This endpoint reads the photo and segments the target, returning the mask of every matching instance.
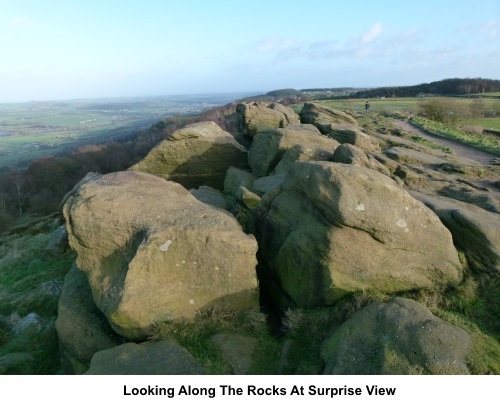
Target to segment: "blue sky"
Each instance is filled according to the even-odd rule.
[[[345,2],[309,0],[305,1],[253,1],[85,0],[0,0],[0,102],[107,97],[253,91],[263,92],[280,88],[410,85],[453,77],[480,77],[500,79],[500,0],[462,1],[353,1]]]

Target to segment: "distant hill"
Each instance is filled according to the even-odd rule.
[[[294,96],[298,96],[302,94],[301,92],[295,89],[291,88],[286,88],[288,89],[280,89],[271,91],[267,93],[266,92],[266,96],[279,97]]]
[[[360,89],[358,86],[358,88],[350,87],[338,87],[334,88],[313,88],[301,89],[302,92],[320,92],[339,93],[351,93],[356,91]]]
[[[456,78],[438,81],[411,86],[389,87],[382,87],[373,89],[358,91],[353,96],[357,98],[384,97],[415,97],[423,94],[449,96],[454,96],[480,94],[500,91],[500,80],[496,80],[479,78],[466,78],[464,79]]]

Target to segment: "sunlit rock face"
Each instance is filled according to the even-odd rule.
[[[271,199],[264,199],[261,207],[253,211],[255,232],[260,247],[259,253],[272,278],[276,281],[296,305],[308,307],[332,304],[348,292],[370,290],[394,292],[459,283],[462,276],[458,255],[453,245],[451,235],[432,211],[411,196],[389,177],[367,168],[337,163],[321,162],[299,162],[294,164],[285,178],[280,191]]]
[[[227,212],[213,208],[199,201],[180,185],[148,174],[129,171],[114,173],[95,178],[83,184],[68,197],[63,209],[71,247],[77,254],[77,266],[87,274],[95,303],[104,314],[115,331],[130,339],[144,339],[156,322],[167,320],[194,319],[196,311],[215,305],[237,310],[258,307],[257,279],[255,270],[257,245],[254,237],[244,233],[235,218]]]

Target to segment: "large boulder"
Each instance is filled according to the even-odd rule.
[[[291,127],[275,129],[259,133],[254,137],[252,145],[249,152],[249,164],[254,175],[258,177],[266,176],[273,171],[284,156],[287,151],[298,145],[302,147],[299,151],[293,153],[306,155],[311,159],[324,155],[328,158],[340,144],[337,141],[322,135],[315,129],[310,126],[292,125]]]
[[[373,156],[365,154],[362,150],[348,143],[344,143],[335,150],[334,155],[332,160],[339,163],[352,164],[368,168],[374,170],[378,171],[386,175],[390,176],[390,170],[376,159]]]
[[[258,133],[273,128],[284,128],[290,123],[298,123],[300,120],[298,115],[293,110],[278,103],[254,102],[250,103],[241,103],[237,105],[236,110],[238,119],[238,123],[240,132],[247,136],[252,137]]]
[[[315,103],[305,103],[300,113],[299,114],[301,123],[314,125],[324,134],[330,133],[328,124],[346,124],[357,125],[356,120],[351,116],[343,112],[329,108],[321,104]]]
[[[128,169],[152,174],[179,183],[187,188],[197,188],[203,185],[210,186],[222,190],[226,172],[231,166],[243,169],[247,167],[247,150],[235,140],[232,135],[224,131],[216,123],[208,121],[189,125],[173,133],[171,137],[158,145],[140,162]]]
[[[96,353],[92,358],[89,369],[85,374],[88,375],[203,375],[207,372],[186,349],[173,340],[169,339],[156,342],[145,342],[140,344],[132,343],[126,343],[111,349],[106,350]]]
[[[453,236],[454,243],[463,250],[469,259],[470,263],[479,269],[494,272],[500,273],[500,215],[489,212],[479,207],[452,199],[451,198],[427,195],[416,191],[411,191],[412,196],[419,200],[435,212],[443,223],[450,231]]]
[[[145,173],[128,171],[109,174],[85,183],[68,198],[63,208],[70,245],[77,254],[76,265],[87,274],[96,305],[105,315],[115,331],[130,339],[144,339],[150,333],[155,322],[166,320],[193,319],[197,311],[217,304],[234,310],[258,307],[257,281],[255,272],[257,244],[253,236],[244,234],[236,219],[227,212],[213,208],[199,201],[180,185]]]
[[[380,152],[379,142],[373,137],[362,132],[360,128],[355,125],[349,124],[328,124],[328,136],[336,140],[341,144],[347,143],[355,146],[364,151]]]
[[[253,220],[249,228],[255,231],[259,244],[259,253],[268,269],[271,277],[277,280],[286,293],[297,305],[307,307],[332,304],[349,291],[376,290],[391,293],[425,287],[439,287],[458,283],[462,276],[460,263],[449,232],[441,223],[436,215],[423,204],[416,200],[387,176],[366,168],[330,162],[299,162],[294,164],[274,198],[263,199],[257,210],[252,210]]]
[[[298,144],[287,150],[271,174],[276,175],[286,174],[294,163],[298,161],[333,161],[334,152],[336,149],[332,150],[331,147],[338,148],[336,143],[329,144],[327,150],[322,144],[321,146],[312,144],[306,146],[304,142],[303,144]]]
[[[472,340],[469,333],[436,317],[424,306],[410,299],[394,298],[386,303],[374,302],[357,312],[328,338],[322,346],[322,356],[326,365],[323,374],[404,374],[470,374],[467,363],[472,347]]]
[[[58,317],[55,323],[62,355],[62,365],[67,374],[83,374],[88,368],[92,357],[96,352],[112,348],[124,342],[123,338],[116,334],[112,329],[104,316],[97,308],[92,298],[92,293],[86,275],[74,265],[66,276],[58,308]]]

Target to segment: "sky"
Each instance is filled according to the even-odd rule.
[[[0,102],[20,102],[39,100],[242,92],[265,92],[279,88],[368,87],[412,85],[455,77],[477,77],[500,79],[500,0],[408,1],[349,1],[317,0],[297,1],[179,0],[0,0]]]

